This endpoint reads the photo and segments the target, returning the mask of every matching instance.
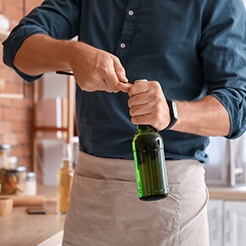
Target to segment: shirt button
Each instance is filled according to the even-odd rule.
[[[120,46],[120,47],[124,49],[126,46],[126,44],[125,43],[121,43]]]
[[[128,13],[130,16],[134,15],[134,13],[131,9]]]

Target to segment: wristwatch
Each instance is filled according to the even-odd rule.
[[[176,123],[178,119],[178,111],[176,103],[174,100],[167,100],[168,108],[169,106],[170,116],[170,120],[171,118],[169,125],[164,129],[167,130],[174,126],[175,122]]]

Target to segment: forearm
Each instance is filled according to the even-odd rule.
[[[128,80],[126,77],[124,68],[117,57],[110,53],[94,47],[82,42],[78,42],[67,40],[56,40],[46,35],[41,34],[37,34],[27,38],[23,43],[17,52],[13,63],[15,67],[23,73],[33,76],[48,72],[52,72],[60,70],[72,70],[76,81],[82,90],[89,91],[97,91],[118,92],[119,90],[117,86],[119,82],[123,84],[123,88]]]
[[[73,41],[61,40],[56,40],[46,35],[41,34],[37,34],[29,37],[25,40],[17,52],[13,63],[16,68],[20,70],[20,71],[29,75],[36,75],[48,72],[60,70],[71,70],[70,61],[71,57],[70,50]]]
[[[202,99],[198,101],[194,102],[181,101],[177,101],[176,100],[179,114],[179,119],[175,125],[173,126],[172,130],[194,134],[206,136],[225,136],[229,134],[230,128],[230,121],[229,116],[226,110],[220,102],[215,98],[211,96],[207,96]]]

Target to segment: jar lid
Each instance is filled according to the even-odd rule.
[[[10,156],[8,159],[10,169],[16,169],[18,165],[18,157],[14,156]]]
[[[26,172],[26,167],[24,166],[20,166],[16,168],[17,172]]]
[[[27,174],[27,178],[36,178],[36,173],[34,172],[28,172]]]
[[[9,144],[3,144],[1,145],[0,146],[0,151],[4,150],[3,151],[11,150],[11,145]]]
[[[7,169],[6,172],[9,173],[15,173],[13,174],[20,173],[25,173],[27,169],[26,168],[25,166],[19,166],[13,169]]]

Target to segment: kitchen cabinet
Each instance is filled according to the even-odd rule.
[[[244,246],[246,241],[246,201],[239,201],[217,200],[210,200],[208,206],[209,233],[210,239],[210,246]]]
[[[70,76],[65,76],[57,75],[53,73],[48,73],[43,75],[43,76],[38,83],[34,83],[34,97],[33,101],[34,117],[34,134],[38,132],[49,133],[56,133],[55,135],[59,138],[64,138],[68,144],[74,136],[74,122],[75,104],[74,100],[75,94],[75,82],[74,77]],[[57,134],[58,131],[61,134]],[[52,108],[54,110],[52,113]]]
[[[222,246],[223,244],[223,201],[221,200],[210,200],[208,206],[208,214],[209,228],[210,246]]]
[[[75,121],[75,81],[73,76],[58,75],[55,73],[45,73],[38,83],[34,83],[34,93],[33,108],[34,112],[33,117],[33,131],[34,135],[33,142],[33,168],[34,172],[39,172],[39,168],[41,169],[42,177],[42,183],[45,185],[56,185],[56,175],[59,169],[60,163],[63,157],[69,157],[75,162],[74,153],[77,149],[77,138],[74,137],[75,131],[74,123]]]
[[[246,202],[241,201],[237,201],[231,202],[225,201],[224,204],[224,245],[227,246],[244,246],[246,241]]]

